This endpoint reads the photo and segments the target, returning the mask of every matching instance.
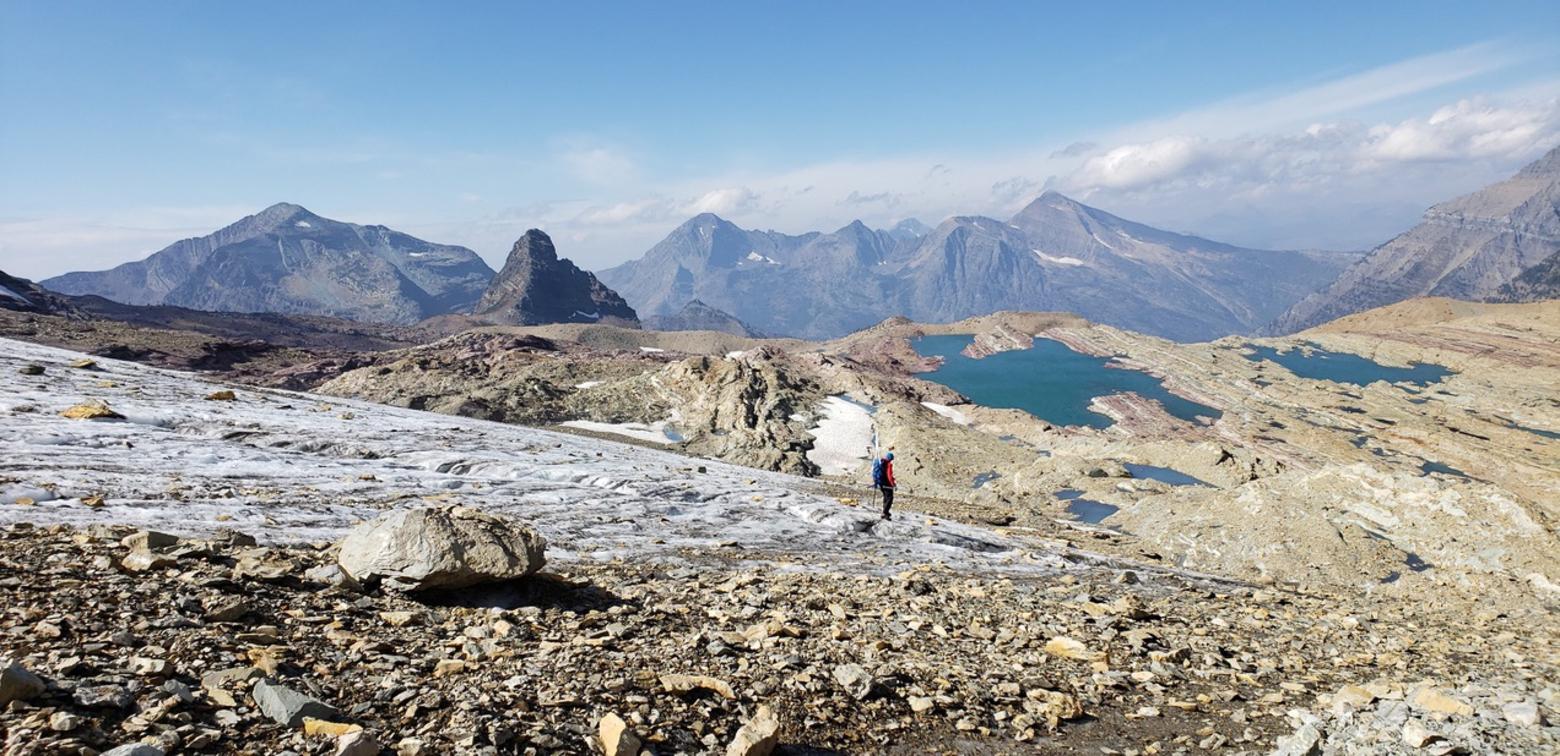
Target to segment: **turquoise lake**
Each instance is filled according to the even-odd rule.
[[[1006,351],[975,360],[960,353],[974,338],[968,335],[936,335],[917,339],[912,343],[918,354],[945,358],[940,369],[919,376],[946,386],[983,406],[1020,409],[1052,424],[1105,428],[1112,424],[1110,418],[1087,409],[1094,397],[1129,391],[1160,402],[1172,416],[1194,422],[1200,416],[1217,419],[1221,412],[1170,393],[1157,378],[1138,371],[1107,367],[1111,360],[1079,353],[1052,339],[1035,339],[1032,349]]]
[[[1245,355],[1247,359],[1256,362],[1271,361],[1285,368],[1298,377],[1315,380],[1324,380],[1361,386],[1380,381],[1392,383],[1407,383],[1423,387],[1442,380],[1454,372],[1442,366],[1425,363],[1415,363],[1406,368],[1387,366],[1358,355],[1314,349],[1307,353],[1299,348],[1280,353],[1275,347],[1249,345],[1253,353]]]

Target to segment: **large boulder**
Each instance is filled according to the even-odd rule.
[[[341,543],[337,564],[353,579],[365,583],[378,583],[396,590],[457,589],[490,582],[513,580],[533,574],[544,566],[545,540],[534,529],[517,520],[464,507],[449,507],[396,510],[352,530]]]

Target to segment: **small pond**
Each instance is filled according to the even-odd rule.
[[[1453,372],[1442,366],[1425,363],[1415,363],[1409,367],[1395,367],[1383,365],[1359,355],[1315,349],[1308,350],[1296,349],[1280,352],[1275,347],[1247,345],[1252,352],[1245,357],[1253,362],[1270,361],[1282,366],[1298,377],[1315,380],[1325,380],[1362,386],[1379,381],[1394,383],[1407,383],[1421,387],[1439,382]]]

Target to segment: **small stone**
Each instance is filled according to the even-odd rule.
[[[1407,745],[1414,748],[1421,748],[1443,738],[1439,734],[1429,730],[1416,720],[1410,720],[1403,725],[1400,733],[1402,741]]]
[[[80,717],[70,713],[61,711],[54,714],[50,717],[48,724],[50,729],[57,732],[69,732],[75,730],[80,726],[82,721]]]
[[[209,401],[235,401],[237,397],[234,391],[225,389],[212,392],[204,398]]]
[[[614,713],[607,713],[600,721],[598,725],[598,736],[603,749],[606,756],[638,756],[641,749],[641,741],[637,736],[628,731],[626,722]]]
[[[330,720],[340,716],[335,708],[325,703],[287,687],[262,680],[253,687],[252,697],[257,707],[265,716],[278,723],[290,727],[297,727],[301,725],[305,717]]]
[[[934,698],[922,696],[913,696],[906,699],[913,713],[925,713],[932,710],[935,706]]]
[[[713,677],[698,675],[669,674],[660,676],[660,681],[663,687],[667,692],[678,693],[686,693],[701,689],[711,691],[728,700],[736,698],[735,694],[729,683]]]
[[[23,366],[19,369],[19,373],[23,375],[35,376],[44,374],[45,370],[43,366],[35,364],[28,364]]]
[[[98,369],[98,364],[93,360],[89,358],[81,358],[70,363],[69,367],[76,369],[93,370]]]
[[[1046,643],[1043,649],[1045,653],[1061,658],[1093,662],[1104,658],[1104,652],[1092,652],[1081,642],[1067,636],[1058,636],[1051,639]]]
[[[127,548],[134,550],[156,550],[176,546],[179,542],[179,537],[158,531],[140,530],[122,539],[121,544]]]
[[[422,617],[419,613],[408,611],[384,611],[379,613],[379,617],[388,624],[397,627],[409,626],[418,623]]]
[[[779,721],[772,709],[766,705],[760,705],[752,718],[740,728],[733,740],[727,747],[726,756],[770,756],[778,745]]]
[[[46,691],[47,687],[44,681],[17,663],[13,662],[0,666],[0,710],[14,701],[27,701],[40,695]]]
[[[106,404],[101,403],[86,403],[75,405],[62,412],[61,416],[68,419],[83,420],[116,419],[124,419],[123,415],[110,409]]]
[[[143,549],[138,549],[131,552],[121,559],[120,564],[123,569],[130,572],[144,572],[162,569],[176,564],[177,560],[171,557]]]
[[[1473,707],[1467,703],[1431,687],[1425,687],[1416,691],[1410,701],[1411,705],[1419,709],[1433,713],[1451,716],[1471,716],[1474,712]]]
[[[204,617],[209,622],[235,622],[250,614],[251,610],[249,604],[241,598],[233,597],[227,597],[206,602]]]
[[[113,709],[126,709],[134,704],[134,698],[125,688],[117,685],[78,686],[73,693],[73,699],[82,707]]]
[[[1543,719],[1536,703],[1532,701],[1521,701],[1504,704],[1501,709],[1504,719],[1513,724],[1526,727],[1535,727],[1541,724]]]
[[[1332,698],[1332,708],[1334,712],[1341,713],[1346,709],[1359,710],[1370,704],[1376,699],[1376,695],[1366,688],[1355,685],[1344,685]]]
[[[835,667],[832,672],[832,677],[849,695],[858,700],[864,700],[871,694],[874,683],[873,679],[861,666],[854,664],[846,664]]]
[[[377,756],[383,748],[372,735],[365,731],[360,730],[340,736],[336,741],[335,756]]]
[[[337,738],[363,729],[360,725],[336,722],[312,717],[304,717],[302,721],[304,734],[309,737],[324,737]]]
[[[169,668],[169,664],[166,660],[144,657],[132,657],[129,661],[129,668],[132,673],[147,676],[158,676],[166,674]]]
[[[423,741],[417,738],[407,737],[398,742],[396,748],[396,752],[397,756],[426,756],[429,752]]]
[[[201,687],[210,690],[222,689],[231,684],[245,682],[264,676],[261,671],[253,667],[235,667],[206,673],[202,676],[200,681]]]

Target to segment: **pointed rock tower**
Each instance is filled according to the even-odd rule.
[[[552,240],[542,231],[533,229],[527,231],[514,245],[502,269],[481,297],[474,311],[475,315],[499,323],[523,325],[606,322],[638,326],[637,314],[619,295],[603,284],[591,273],[580,269],[569,260],[559,258]]]

